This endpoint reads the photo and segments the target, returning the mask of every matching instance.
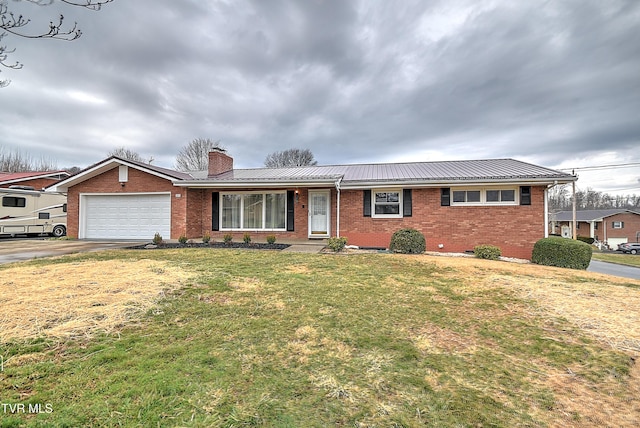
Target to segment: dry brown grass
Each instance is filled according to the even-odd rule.
[[[164,262],[148,260],[114,260],[53,264],[42,267],[17,266],[3,270],[0,280],[0,344],[15,339],[23,339],[41,336],[63,338],[92,335],[97,332],[113,333],[153,306],[164,293],[177,287],[188,277],[185,272]]]
[[[628,285],[640,285],[639,281],[588,272],[540,266],[532,264],[517,264],[480,260],[473,258],[426,257],[429,262],[451,270],[454,275],[466,278],[460,291],[467,287],[507,289],[531,302],[527,312],[538,317],[553,319],[559,317],[566,319],[578,329],[608,347],[625,352],[636,361],[640,353],[640,324],[637,317],[640,312],[640,289]],[[551,427],[597,427],[604,426],[629,427],[638,425],[640,418],[640,366],[633,364],[625,386],[621,386],[614,372],[606,382],[595,384],[584,378],[575,375],[576,367],[559,370],[546,366],[540,376],[532,376],[531,381],[553,391],[556,400],[552,413],[545,409],[538,409],[539,417],[547,420]],[[439,336],[426,331],[424,336],[418,336],[420,346],[433,346],[428,339]],[[470,284],[469,278],[478,278]]]

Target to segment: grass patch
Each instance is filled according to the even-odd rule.
[[[607,332],[617,332],[632,342],[640,336],[621,314],[614,325],[602,321],[597,332],[565,303],[596,292],[604,305],[621,300],[632,306],[637,290],[606,283],[614,292],[602,297],[604,284],[575,279],[592,277],[590,273],[478,260],[452,260],[441,257],[368,254],[343,256],[200,249],[143,251],[116,251],[42,260],[0,268],[0,272],[61,267],[69,275],[108,263],[147,263],[156,283],[173,290],[134,318],[122,320],[117,328],[91,326],[89,335],[57,335],[43,329],[38,335],[2,335],[1,353],[5,362],[0,378],[3,403],[50,404],[53,413],[3,415],[4,426],[331,426],[598,426],[599,422],[621,426],[638,419],[638,374],[632,359],[634,342],[626,347],[606,343]],[[170,277],[171,272],[181,272],[179,278]]]
[[[593,259],[607,262],[612,263],[620,264],[629,266],[640,267],[640,256],[636,255],[618,254],[604,253],[594,252],[592,256]]]

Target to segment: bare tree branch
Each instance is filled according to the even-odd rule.
[[[76,22],[68,28],[63,28],[64,22],[64,17],[61,13],[57,20],[50,21],[48,31],[42,31],[31,33],[27,31],[27,27],[31,22],[30,18],[26,18],[22,15],[17,15],[10,11],[7,0],[0,0],[0,31],[0,40],[6,36],[9,35],[30,39],[53,39],[67,41],[72,41],[81,37],[82,33]],[[83,1],[60,0],[62,3],[95,11],[101,10],[102,5],[112,2],[114,0],[81,0]],[[7,62],[8,54],[13,53],[15,49],[10,50],[5,46],[0,46],[0,65],[7,68],[16,69],[20,69],[24,66],[17,61],[12,64]],[[39,6],[48,6],[54,3],[54,0],[24,0]],[[0,80],[0,88],[8,85],[10,80]]]
[[[315,161],[313,153],[308,149],[291,149],[283,151],[270,153],[265,159],[264,163],[265,167],[270,168],[294,167],[297,166],[312,166],[317,165],[317,161]]]
[[[176,158],[176,169],[183,171],[203,171],[208,169],[208,154],[213,148],[223,149],[219,140],[217,141],[207,138],[196,138],[187,145],[181,148]]]

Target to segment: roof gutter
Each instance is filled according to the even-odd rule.
[[[576,180],[568,179],[549,178],[541,179],[524,178],[522,179],[478,179],[466,180],[462,179],[458,180],[441,180],[429,182],[412,180],[392,181],[374,181],[342,182],[342,189],[357,190],[385,187],[390,188],[404,188],[408,187],[415,188],[456,187],[498,185],[528,185],[539,186],[546,185],[567,184]]]
[[[257,181],[249,180],[244,181],[232,180],[225,181],[219,180],[212,181],[198,180],[176,180],[172,181],[174,185],[178,187],[199,188],[270,188],[293,187],[334,187],[336,182],[334,178],[330,180],[306,180],[284,181],[278,180],[271,181],[269,180]]]

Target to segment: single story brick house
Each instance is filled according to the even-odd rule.
[[[428,251],[462,252],[481,244],[498,245],[505,256],[530,258],[534,242],[547,235],[547,191],[551,186],[575,181],[577,177],[558,171],[511,159],[375,164],[364,164],[278,168],[234,169],[232,158],[222,150],[210,152],[208,172],[185,173],[113,157],[104,160],[59,183],[50,189],[68,193],[68,235],[76,238],[125,239],[151,239],[156,232],[173,239],[183,236],[196,239],[207,233],[217,240],[230,233],[239,241],[245,232],[250,234],[254,242],[262,242],[271,233],[279,239],[314,239],[344,235],[353,246],[387,248],[393,233],[402,228],[416,228],[426,236]]]
[[[30,186],[37,190],[40,190],[50,186],[72,175],[65,171],[38,171],[36,172],[19,172],[15,173],[5,172],[0,172],[0,188],[8,188],[12,186]]]
[[[627,209],[605,209],[601,210],[580,210],[576,212],[577,232],[577,236],[590,237],[605,243],[610,247],[615,250],[618,244],[629,242],[640,242],[640,212]],[[559,234],[568,237],[572,236],[573,211],[561,211],[550,215],[551,227],[551,233]]]

